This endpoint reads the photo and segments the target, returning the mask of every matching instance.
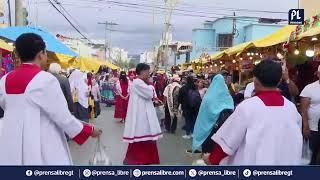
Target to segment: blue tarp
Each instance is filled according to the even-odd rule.
[[[56,53],[68,55],[73,56],[78,56],[78,55],[54,36],[48,32],[41,29],[37,27],[23,26],[13,26],[15,27],[0,28],[0,37],[3,37],[13,41],[15,41],[21,34],[26,33],[34,33],[40,35],[44,40],[46,44],[47,48],[47,50]]]

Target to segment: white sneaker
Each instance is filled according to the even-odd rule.
[[[191,139],[191,136],[189,135],[185,135],[181,137],[184,139]]]

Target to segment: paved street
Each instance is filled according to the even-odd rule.
[[[110,108],[102,106],[102,113],[99,118],[95,120],[95,125],[101,128],[104,132],[101,138],[106,148],[107,153],[112,161],[113,165],[121,165],[127,148],[127,144],[122,141],[122,137],[123,133],[124,125],[116,122],[113,118],[114,107]],[[179,119],[177,131],[175,135],[169,134],[164,134],[164,136],[158,143],[159,153],[161,164],[166,165],[191,165],[193,160],[197,157],[192,157],[192,155],[185,153],[186,149],[191,147],[191,140],[185,140],[181,137],[184,133],[181,128],[184,122]],[[73,159],[75,165],[88,165],[89,159],[92,157],[95,145],[95,139],[89,139],[83,146],[79,146],[73,142],[70,142],[70,148]]]

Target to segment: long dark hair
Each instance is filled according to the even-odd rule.
[[[120,75],[119,79],[123,81],[123,82],[127,82],[127,76],[125,71],[121,71],[120,74]]]
[[[186,85],[188,89],[191,89],[196,90],[196,86],[194,81],[195,81],[193,77],[194,76],[189,76],[187,77],[187,81]]]

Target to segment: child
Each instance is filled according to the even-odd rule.
[[[100,90],[99,86],[96,80],[93,80],[92,85],[92,95],[94,98],[94,106],[95,118],[97,118],[100,114],[101,113],[100,102],[101,97]]]

